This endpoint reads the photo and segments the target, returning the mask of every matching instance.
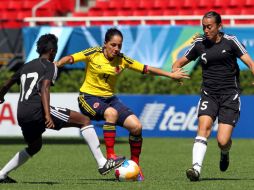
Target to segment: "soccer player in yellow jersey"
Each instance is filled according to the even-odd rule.
[[[161,69],[142,64],[137,61],[127,57],[120,52],[122,47],[123,37],[122,33],[117,28],[111,28],[106,32],[104,46],[102,47],[89,48],[77,53],[64,57],[57,62],[56,63],[58,67],[62,66],[69,63],[72,64],[76,62],[83,61],[86,63],[85,76],[84,82],[80,89],[80,95],[78,99],[80,110],[81,108],[82,113],[94,120],[105,120],[103,128],[104,137],[106,148],[108,158],[113,158],[118,159],[114,151],[115,138],[116,134],[116,125],[122,126],[130,131],[129,140],[131,156],[131,160],[132,160],[139,164],[139,157],[141,152],[142,142],[142,126],[139,120],[128,107],[127,107],[114,95],[114,91],[118,77],[126,68],[145,74],[151,74],[175,79],[188,78],[190,77],[180,69],[173,73],[161,70]],[[137,180],[141,181],[145,179],[141,171]]]

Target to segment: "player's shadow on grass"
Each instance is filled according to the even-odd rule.
[[[254,179],[250,179],[240,178],[201,178],[200,181],[230,181],[245,180],[254,180]]]
[[[59,138],[44,137],[43,140],[43,144],[85,144],[84,139],[80,137],[81,138],[75,137],[57,137]],[[0,140],[0,145],[9,144],[7,145],[14,144],[26,144],[23,138],[19,137],[2,137]],[[126,144],[128,143],[128,139],[126,138],[124,139],[116,139],[116,143],[119,144]],[[103,144],[104,144],[104,142],[103,137],[101,140],[100,138],[100,143]]]
[[[40,184],[53,185],[60,184],[62,183],[51,181],[45,181],[43,182],[39,181],[37,182],[23,182],[21,183],[28,184]]]
[[[83,178],[78,180],[85,181],[100,181],[111,182],[118,181],[114,178],[108,179],[102,179],[88,178]]]

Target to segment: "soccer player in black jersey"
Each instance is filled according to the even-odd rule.
[[[190,49],[186,52],[184,56],[177,60],[173,65],[173,72],[190,62],[198,58],[202,66],[202,76],[203,80],[201,88],[201,98],[198,107],[198,128],[197,135],[194,142],[193,149],[192,168],[188,169],[186,172],[187,177],[192,181],[199,181],[202,164],[207,148],[207,140],[211,133],[212,125],[216,118],[218,118],[218,128],[217,137],[218,145],[221,151],[220,166],[220,171],[226,171],[229,164],[229,151],[232,143],[231,136],[234,128],[239,118],[240,112],[240,86],[239,75],[240,71],[237,62],[237,58],[240,58],[250,69],[253,75],[254,73],[254,63],[248,54],[245,48],[238,40],[235,36],[229,35],[221,32],[222,25],[221,16],[217,13],[212,11],[204,14],[202,21],[204,35],[200,37],[196,38]]]
[[[24,138],[27,144],[26,148],[18,152],[0,171],[0,183],[15,183],[16,181],[8,176],[9,173],[23,164],[34,155],[39,152],[42,146],[42,134],[46,128],[58,130],[65,127],[76,127],[80,128],[81,134],[86,141],[98,165],[99,169],[98,168],[99,173],[103,175],[107,173],[111,170],[120,166],[123,162],[124,158],[116,160],[112,159],[106,159],[101,152],[98,137],[93,127],[90,123],[90,119],[86,116],[75,111],[64,108],[50,106],[50,86],[54,84],[57,74],[57,68],[53,62],[57,51],[57,39],[55,35],[51,34],[45,34],[40,37],[37,43],[37,51],[39,54],[39,58],[33,60],[24,65],[15,73],[11,79],[6,82],[4,86],[0,90],[0,103],[4,103],[4,96],[15,82],[16,83],[20,84],[20,95],[18,103],[18,109],[17,114],[18,122],[21,127]]]

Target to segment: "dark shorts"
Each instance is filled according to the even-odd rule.
[[[79,107],[81,111],[84,115],[88,116],[93,120],[104,120],[104,114],[105,110],[109,107],[112,107],[118,111],[119,116],[116,124],[122,126],[124,122],[127,117],[133,114],[133,112],[120,101],[116,96],[106,97],[102,97],[85,94],[81,93],[79,97],[78,98]]]
[[[24,138],[27,143],[32,143],[36,140],[41,137],[43,132],[44,132],[46,127],[45,124],[45,119],[46,118],[42,117],[36,120],[25,122],[19,121],[19,124],[21,127]],[[70,115],[70,110],[66,108],[63,108],[50,106],[50,113],[55,126],[54,130],[60,130],[66,123],[67,125]]]
[[[198,117],[203,115],[207,115],[212,117],[214,121],[218,116],[218,123],[222,123],[227,124],[234,126],[236,125],[240,116],[240,97],[238,93],[229,95],[231,94],[222,95],[208,94],[207,92],[203,91],[201,94],[201,98],[199,102],[198,109]]]

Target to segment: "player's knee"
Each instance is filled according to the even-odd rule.
[[[142,124],[138,122],[138,124],[137,122],[133,128],[131,128],[130,132],[131,134],[136,136],[141,135],[142,131]]]
[[[217,138],[219,148],[222,149],[226,148],[228,145],[229,147],[230,141],[224,138]]]
[[[32,156],[39,152],[40,151],[42,147],[42,143],[35,143],[37,144],[28,145],[28,147],[26,149],[29,155]]]
[[[110,107],[106,109],[104,115],[104,116],[107,122],[108,121],[113,123],[116,122],[118,118],[118,114],[117,110],[111,107]]]

